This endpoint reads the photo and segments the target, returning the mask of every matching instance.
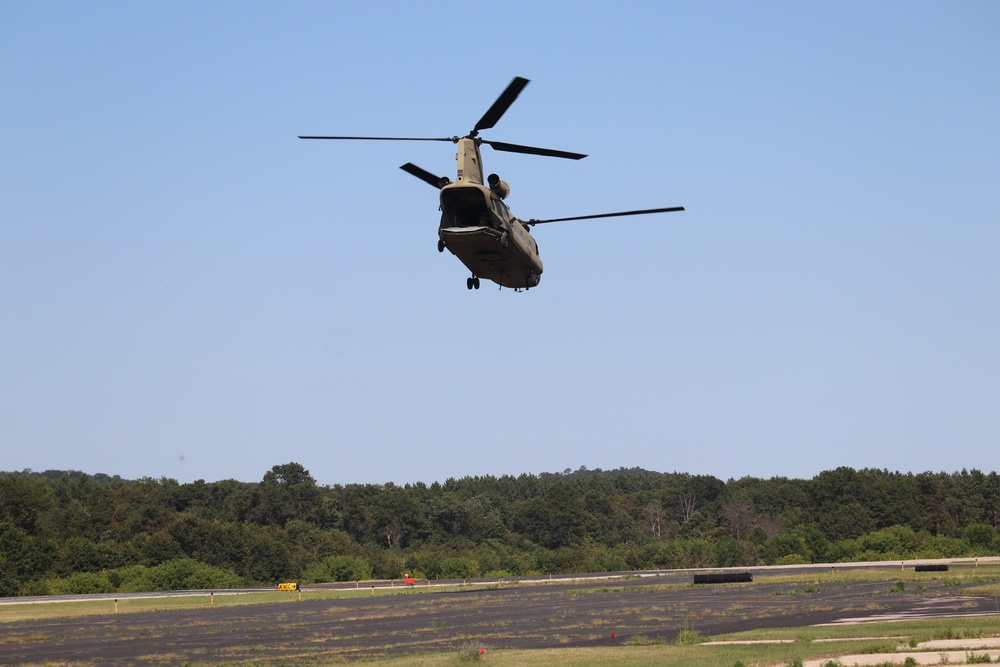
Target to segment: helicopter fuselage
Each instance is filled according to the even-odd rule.
[[[504,202],[511,188],[494,173],[484,178],[480,145],[485,144],[498,151],[576,160],[586,158],[585,154],[479,138],[479,131],[493,128],[530,81],[516,76],[465,137],[307,136],[300,135],[300,139],[387,141],[431,141],[457,143],[457,178],[455,183],[409,162],[401,165],[400,169],[439,190],[441,218],[439,226],[437,247],[440,253],[446,248],[473,273],[466,281],[468,290],[479,289],[481,277],[515,290],[528,289],[539,284],[543,269],[537,243],[528,230],[537,224],[683,211],[683,207],[658,208],[556,218],[520,220],[513,216]]]
[[[504,287],[519,289],[538,286],[543,268],[537,244],[525,224],[512,215],[502,199],[509,190],[508,184],[498,181],[498,186],[490,187],[484,184],[481,155],[475,139],[466,137],[458,140],[458,159],[457,181],[441,187],[440,200],[442,214],[439,229],[439,249],[447,248],[477,277],[489,279]]]

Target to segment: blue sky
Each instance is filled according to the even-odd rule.
[[[74,469],[133,477],[258,480],[274,465],[297,460],[322,483],[443,481],[449,477],[631,466],[733,477],[808,476],[840,465],[910,471],[996,468],[1000,421],[1000,4],[994,2],[680,3],[660,2],[351,3],[7,2],[0,11],[0,470]],[[305,142],[297,134],[448,136],[467,132],[515,75],[533,80],[487,138],[588,153],[581,162],[486,151],[483,161],[513,186],[508,203],[520,218],[548,218],[683,204],[684,214],[546,225],[535,230],[546,270],[538,290],[466,290],[464,266],[436,250],[437,204],[435,191],[397,168],[408,160],[441,175],[454,170],[454,146],[441,143]]]

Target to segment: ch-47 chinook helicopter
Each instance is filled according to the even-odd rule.
[[[510,194],[510,186],[495,174],[484,175],[480,145],[487,144],[495,150],[578,160],[587,156],[582,154],[482,139],[478,135],[481,130],[493,128],[528,83],[526,79],[517,76],[465,137],[416,138],[410,137],[299,136],[304,139],[394,141],[445,141],[457,144],[457,177],[455,183],[446,177],[437,176],[411,163],[402,164],[401,169],[440,190],[441,221],[439,227],[438,252],[448,248],[473,274],[467,280],[467,289],[480,289],[480,278],[489,279],[500,285],[518,290],[538,286],[543,269],[537,245],[528,228],[543,223],[682,211],[683,207],[660,208],[541,220],[533,219],[523,221],[513,216],[503,200]]]

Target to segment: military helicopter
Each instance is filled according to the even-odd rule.
[[[490,279],[502,287],[526,290],[539,284],[543,268],[536,241],[529,232],[529,227],[547,223],[682,211],[683,207],[657,208],[561,218],[520,220],[513,215],[504,201],[510,192],[510,186],[495,173],[484,177],[480,145],[490,145],[494,150],[577,160],[584,158],[585,154],[527,146],[483,139],[478,136],[481,130],[493,128],[529,82],[526,78],[516,77],[476,124],[469,134],[463,137],[298,136],[304,139],[383,141],[437,141],[457,143],[457,175],[455,183],[446,177],[435,175],[411,163],[402,164],[401,169],[440,190],[441,219],[438,232],[437,250],[442,253],[446,248],[472,272],[466,283],[469,290],[480,288],[480,278]]]

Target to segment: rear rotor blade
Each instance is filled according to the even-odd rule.
[[[472,131],[472,136],[475,136],[480,130],[492,128],[507,110],[527,84],[530,81],[521,77],[516,77],[478,122]]]
[[[300,136],[297,138],[304,139],[346,140],[364,140],[387,141],[443,141],[457,143],[459,137],[439,138],[425,138],[403,137],[380,137],[358,136]]]
[[[554,157],[578,160],[583,158],[587,155],[571,152],[541,148],[495,141],[491,141],[483,140],[482,143],[490,145],[495,150],[501,151]]]
[[[611,213],[592,215],[539,220],[533,219],[527,221],[527,224],[531,225],[556,222],[615,217],[637,215],[684,211],[685,207],[671,207],[669,208],[664,208],[641,210],[637,210]]]
[[[399,168],[414,176],[439,189],[451,182],[447,177],[439,177],[411,163],[406,163]]]

